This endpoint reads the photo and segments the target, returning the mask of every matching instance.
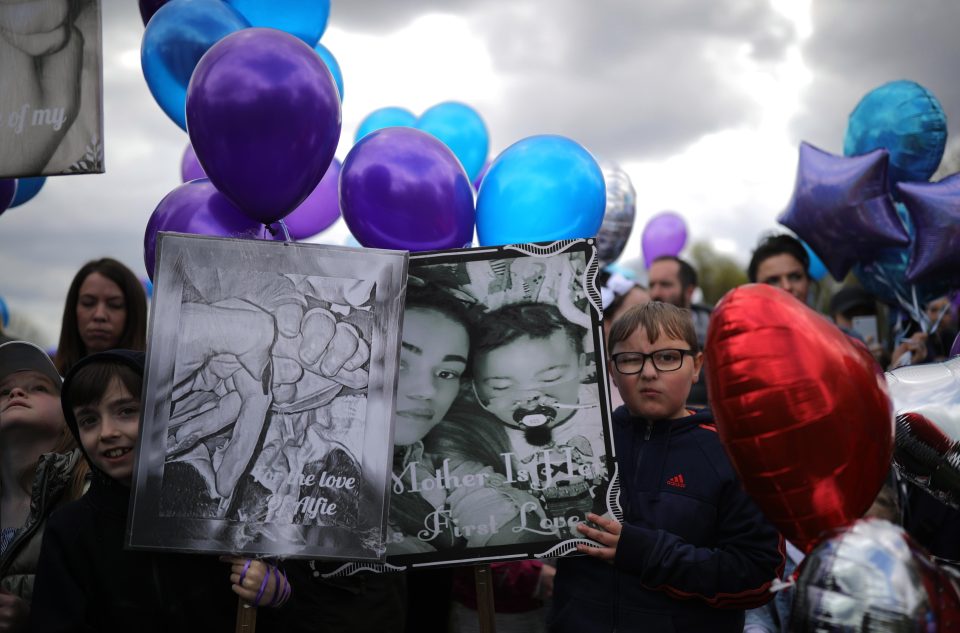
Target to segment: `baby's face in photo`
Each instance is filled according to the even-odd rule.
[[[474,367],[476,391],[484,407],[507,425],[518,428],[543,424],[554,426],[572,416],[575,410],[555,405],[578,405],[582,361],[574,344],[563,330],[558,330],[546,338],[532,338],[524,336],[498,348],[478,354]],[[526,417],[539,409],[547,418]]]

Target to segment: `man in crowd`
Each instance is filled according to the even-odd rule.
[[[693,302],[693,296],[698,284],[697,272],[689,263],[675,256],[659,256],[651,264],[648,272],[649,282],[649,293],[652,300],[671,304],[690,311],[699,346],[703,349],[705,345],[711,309],[707,306]],[[704,406],[708,405],[706,383],[701,370],[700,380],[693,385],[687,404],[694,406]]]

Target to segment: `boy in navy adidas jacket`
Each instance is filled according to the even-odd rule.
[[[703,359],[688,312],[669,304],[653,302],[630,309],[613,324],[609,338],[609,373],[625,403],[613,413],[614,439],[621,486],[620,502],[624,512],[623,525],[610,517],[588,516],[599,529],[581,525],[579,530],[603,547],[577,546],[587,557],[559,560],[549,630],[557,632],[743,632],[744,610],[770,601],[769,584],[780,575],[784,563],[783,540],[744,491],[718,439],[709,410],[689,411],[684,405],[692,385],[696,382]]]

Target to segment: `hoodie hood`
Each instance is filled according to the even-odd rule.
[[[107,479],[107,475],[96,467],[84,449],[80,438],[77,421],[73,411],[73,404],[71,390],[74,380],[79,371],[88,366],[96,364],[120,364],[128,366],[143,378],[145,367],[145,353],[138,351],[118,349],[95,353],[83,358],[71,367],[64,379],[61,394],[61,403],[66,423],[81,449],[91,468],[98,475]]]

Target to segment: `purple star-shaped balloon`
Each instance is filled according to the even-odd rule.
[[[831,154],[806,143],[801,143],[797,176],[793,197],[788,207],[778,220],[811,246],[835,279],[842,280],[855,263],[870,261],[884,248],[909,245],[909,236],[898,215],[888,191],[887,178],[888,152],[881,149],[860,156],[844,157]]]
[[[916,232],[911,251],[909,264],[906,274],[908,280],[914,283],[936,281],[944,283],[950,287],[956,287],[960,282],[960,173],[935,183],[899,183],[898,188],[915,226]]]

